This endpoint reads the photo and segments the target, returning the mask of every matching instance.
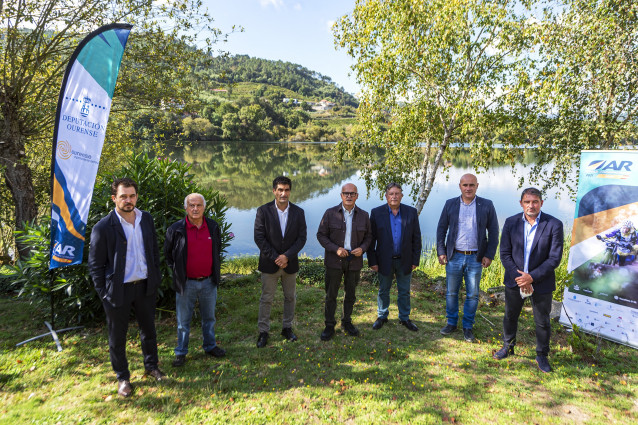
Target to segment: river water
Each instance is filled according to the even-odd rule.
[[[386,202],[376,190],[368,192],[358,169],[350,164],[336,164],[331,153],[332,145],[316,143],[295,143],[281,142],[271,143],[249,142],[200,142],[195,145],[173,149],[173,158],[191,163],[196,182],[218,190],[227,197],[229,206],[226,219],[232,224],[231,231],[236,235],[227,251],[230,256],[259,254],[253,239],[253,226],[257,207],[274,199],[272,193],[272,180],[279,175],[288,175],[293,183],[290,200],[305,210],[308,233],[308,239],[302,253],[312,257],[323,256],[324,251],[316,239],[317,228],[325,210],[340,203],[341,185],[351,182],[357,186],[360,194],[356,205],[367,211]],[[446,173],[439,174],[420,217],[421,231],[425,245],[435,243],[437,223],[446,199],[460,195],[458,184],[460,176],[468,172],[475,173],[469,159],[454,161]],[[477,195],[493,200],[501,228],[506,218],[521,211],[520,202],[520,190],[509,166],[495,166],[486,172],[477,174],[479,185]],[[546,194],[542,210],[559,218],[570,228],[574,215],[574,204],[565,193],[559,194],[554,190]],[[409,196],[409,188],[404,187],[403,203],[413,206],[414,202]],[[524,173],[525,165],[519,164],[516,171]]]

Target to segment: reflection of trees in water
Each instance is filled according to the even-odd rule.
[[[497,167],[507,165],[513,163],[527,165],[532,164],[536,162],[536,156],[533,150],[527,149],[521,149],[517,151],[512,150],[508,152],[501,149],[491,148],[491,159],[488,163],[488,167]],[[447,165],[459,168],[472,168],[476,165],[471,151],[467,148],[450,148],[447,152]]]
[[[336,184],[348,178],[356,172],[356,168],[348,164],[336,165],[331,152],[333,146],[320,144],[266,143],[232,142],[221,143],[200,143],[172,150],[175,159],[181,159],[193,165],[191,171],[195,174],[197,181],[206,186],[217,190],[226,195],[230,206],[240,209],[252,209],[272,200],[272,180],[279,175],[288,175],[293,182],[291,202],[300,202],[326,192]]]

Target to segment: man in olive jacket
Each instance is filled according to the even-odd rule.
[[[357,187],[351,183],[342,186],[341,195],[342,203],[326,210],[319,226],[317,234],[318,241],[325,249],[324,263],[326,267],[325,278],[325,328],[320,337],[324,341],[330,340],[334,334],[334,329],[336,324],[335,315],[337,297],[342,278],[344,282],[345,293],[341,326],[344,331],[353,336],[359,336],[359,330],[352,324],[351,316],[356,298],[356,289],[363,264],[363,254],[368,248],[372,239],[371,227],[368,213],[355,205],[358,194]]]
[[[221,237],[219,225],[212,219],[205,217],[206,202],[202,194],[192,193],[183,200],[187,216],[176,222],[167,229],[164,250],[167,264],[172,271],[173,279],[173,287],[176,292],[177,340],[173,365],[179,367],[184,365],[189,343],[190,327],[196,301],[198,301],[202,325],[203,347],[206,354],[215,357],[224,357],[225,351],[216,344],[214,328],[216,322],[215,313],[217,290],[220,280],[221,250]]]

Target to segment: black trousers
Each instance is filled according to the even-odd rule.
[[[536,350],[537,354],[547,356],[549,353],[549,346],[551,331],[550,315],[552,304],[552,293],[542,294],[537,294],[535,291],[530,298],[532,305],[535,325],[536,341]],[[505,292],[505,313],[503,321],[503,338],[504,346],[514,346],[516,343],[516,336],[519,317],[525,300],[520,297],[520,288],[514,288],[506,287]]]
[[[330,268],[326,267],[325,278],[325,288],[326,294],[324,315],[325,313],[325,326],[336,326],[335,314],[338,294],[342,279],[343,277],[345,294],[343,309],[342,323],[351,322],[351,317],[356,297],[356,287],[359,281],[360,275],[360,270],[350,270],[350,262],[345,259],[341,261],[341,268]]]
[[[157,339],[155,325],[155,308],[156,304],[155,295],[146,296],[146,281],[134,284],[130,283],[124,284],[124,305],[115,308],[107,301],[103,300],[103,304],[106,315],[109,335],[109,349],[111,365],[119,380],[130,380],[130,375],[126,353],[126,339],[131,309],[134,308],[135,315],[140,330],[141,346],[144,359],[144,365],[146,370],[158,369],[158,358]]]

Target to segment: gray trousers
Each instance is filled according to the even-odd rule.
[[[284,298],[283,319],[282,328],[291,328],[294,317],[295,306],[296,302],[296,273],[290,274],[286,273],[282,268],[278,271],[272,274],[262,272],[261,276],[262,286],[262,291],[260,300],[258,322],[258,332],[269,332],[270,326],[270,316],[272,304],[279,278],[281,279]]]

